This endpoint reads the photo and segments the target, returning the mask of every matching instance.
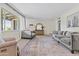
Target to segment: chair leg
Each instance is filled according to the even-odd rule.
[[[17,56],[21,55],[20,54],[19,47],[17,47]]]
[[[59,41],[56,42],[61,43]]]
[[[71,53],[74,54],[74,50],[71,50]]]

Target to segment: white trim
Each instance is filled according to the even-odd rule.
[[[20,15],[24,17],[25,17],[25,15],[21,13],[18,9],[16,9],[11,5],[9,3],[5,3],[5,4],[15,11]]]

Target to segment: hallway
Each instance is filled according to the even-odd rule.
[[[78,51],[77,53],[76,51],[74,54],[71,54],[71,52],[63,46],[60,44],[59,44],[50,37],[48,36],[37,36],[37,37],[28,42],[25,46],[21,51],[21,56],[72,56],[77,55],[75,56],[79,55]],[[25,40],[26,40],[26,39],[25,38]]]

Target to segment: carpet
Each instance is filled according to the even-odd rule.
[[[75,52],[73,55],[69,50],[59,43],[58,43],[53,39],[51,38],[53,37],[47,36],[38,36],[33,39],[31,40],[30,41],[27,45],[26,43],[25,47],[21,50],[21,56],[78,56],[79,54],[79,52]]]

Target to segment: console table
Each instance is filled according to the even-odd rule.
[[[36,35],[44,35],[44,30],[37,30],[35,31]]]

